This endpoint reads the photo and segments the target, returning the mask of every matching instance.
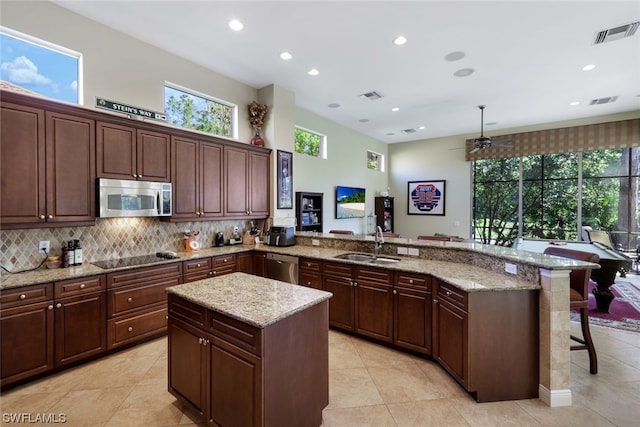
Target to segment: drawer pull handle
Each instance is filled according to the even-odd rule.
[[[395,295],[397,294],[397,290],[395,288],[393,291],[394,296]]]
[[[46,218],[44,214],[41,214],[40,217],[40,219],[44,220]]]
[[[197,266],[198,268],[202,266],[201,265],[200,263],[197,263]]]
[[[127,302],[131,303],[132,301],[133,303],[133,298],[131,297],[130,296],[127,300]]]
[[[204,339],[203,338],[199,338],[198,340],[199,344],[201,344],[202,346]]]
[[[413,279],[409,279],[409,283],[412,284],[414,283]]]
[[[307,284],[307,286],[310,286],[311,285],[311,281],[308,281]]]
[[[132,332],[133,331],[133,327],[129,326],[128,328],[128,332]]]
[[[21,301],[22,300],[26,299],[26,295],[25,294],[21,294],[19,297]]]
[[[87,286],[83,283],[79,285],[80,290],[81,289],[83,289]]]
[[[51,310],[53,309],[53,305],[52,304],[47,307],[50,311]]]
[[[60,304],[59,302],[57,305],[56,303],[56,308],[61,308],[62,306],[61,302]]]
[[[451,296],[451,292],[450,291],[446,291],[446,295],[449,296]]]

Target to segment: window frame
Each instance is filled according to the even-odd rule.
[[[324,134],[310,129],[305,127],[296,125],[295,130],[299,130],[319,137],[319,151],[317,156],[304,152],[297,151],[294,146],[294,151],[298,154],[306,155],[311,157],[323,159],[327,159],[327,155],[328,137]],[[295,138],[295,131],[294,132],[294,140]]]

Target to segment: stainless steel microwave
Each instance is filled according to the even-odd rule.
[[[103,217],[145,217],[172,216],[172,183],[142,181],[107,179],[99,178],[97,182],[98,216]]]

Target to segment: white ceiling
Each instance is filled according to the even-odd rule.
[[[487,135],[500,135],[500,129],[640,110],[640,29],[634,36],[593,46],[595,32],[640,20],[640,1],[536,1],[532,2],[512,1],[252,1],[53,1],[63,7],[256,88],[274,84],[295,92],[297,105],[381,141],[390,143],[452,135],[479,133],[480,117],[477,105],[486,104],[485,119]],[[374,90],[384,97],[376,101],[362,100],[358,95]],[[232,32],[227,25],[232,18],[245,23],[242,32]],[[589,105],[592,99],[618,96],[613,104]],[[453,62],[444,60],[447,53],[462,51],[465,58]],[[476,70],[470,77],[456,77],[452,74],[463,67]],[[401,47],[391,42],[398,35],[404,35],[409,41]],[[292,53],[293,59],[285,62],[278,57],[283,50]],[[425,128],[409,135],[400,131],[421,126]],[[306,71],[315,67],[321,74],[311,77]],[[580,71],[587,64],[597,65],[591,72]],[[568,106],[571,101],[580,101],[580,106]],[[331,103],[341,104],[339,108],[328,108]]]

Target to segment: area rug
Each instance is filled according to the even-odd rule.
[[[636,332],[640,332],[640,289],[630,282],[617,279],[615,283],[610,288],[615,297],[610,306],[609,313],[604,313],[596,311],[596,301],[592,291],[595,284],[592,280],[590,284],[589,303],[589,320],[591,325],[595,325],[620,329]],[[571,321],[579,321],[579,311],[571,311]]]

